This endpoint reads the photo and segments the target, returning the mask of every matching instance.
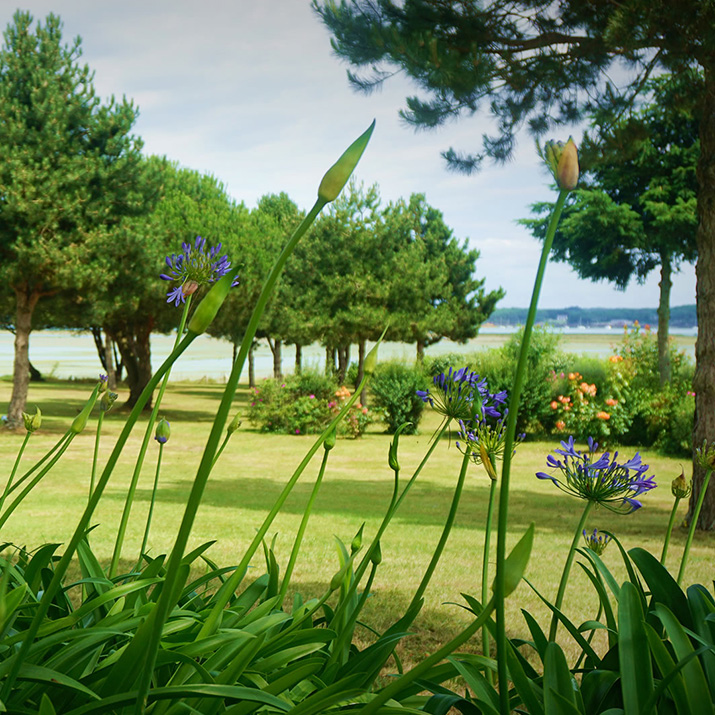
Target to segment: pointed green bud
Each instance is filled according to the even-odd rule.
[[[36,406],[36,412],[33,416],[23,412],[22,415],[26,432],[33,433],[41,427],[42,417],[41,410]]]
[[[553,175],[559,188],[565,190],[570,191],[576,188],[579,176],[578,150],[571,136],[566,143],[558,141],[552,141],[546,142],[542,155]]]
[[[324,441],[323,447],[326,452],[334,448],[336,441],[336,428],[334,427],[327,436]]]
[[[373,565],[377,566],[381,563],[382,559],[381,545],[379,540],[374,547],[370,560]]]
[[[239,268],[234,268],[216,282],[198,305],[188,325],[187,330],[195,335],[199,335],[204,333],[216,316],[220,308],[227,296],[234,281],[238,275]]]
[[[372,124],[358,139],[354,141],[331,168],[325,173],[318,190],[318,198],[328,203],[334,201],[337,197],[347,182],[360,159],[369,141],[375,125],[375,119]]]
[[[162,445],[166,443],[170,437],[171,430],[170,429],[170,423],[163,418],[162,418],[157,425],[155,432],[155,440]]]
[[[711,445],[709,447],[707,440],[704,440],[702,447],[696,449],[696,459],[698,463],[703,469],[712,471],[715,467],[715,446]]]
[[[99,392],[102,386],[100,382],[94,389],[87,403],[81,411],[73,421],[69,430],[75,434],[81,433],[85,428],[90,414],[97,400]]]
[[[481,441],[479,444],[480,459],[489,477],[493,481],[497,481],[497,476],[495,466],[490,455]]]
[[[681,467],[681,474],[671,482],[671,489],[673,496],[677,499],[687,498],[690,494],[691,490],[691,486],[686,480],[682,466]]]
[[[355,553],[361,548],[363,537],[363,530],[366,523],[363,523],[356,534],[351,543],[351,553]]]
[[[227,432],[229,436],[231,435],[241,427],[242,423],[238,412],[233,419],[229,424],[227,428]]]
[[[411,422],[405,422],[396,430],[393,441],[390,444],[388,459],[389,466],[394,472],[399,472],[400,468],[398,460],[398,450],[399,438],[401,434],[406,428],[412,424]]]

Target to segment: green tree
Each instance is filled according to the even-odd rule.
[[[696,175],[698,180],[697,281],[698,336],[696,349],[694,445],[715,441],[715,4],[710,0],[566,0],[556,4],[547,0],[493,0],[485,3],[423,0],[355,0],[339,3],[314,1],[314,6],[334,35],[333,45],[338,55],[355,66],[368,69],[370,76],[349,75],[355,86],[369,91],[400,70],[418,85],[427,98],[409,97],[402,117],[416,127],[434,127],[454,118],[473,115],[486,103],[497,123],[495,135],[484,137],[482,150],[468,155],[451,148],[444,155],[454,168],[474,171],[486,154],[502,161],[512,153],[517,130],[525,124],[536,135],[577,120],[598,106],[623,109],[647,92],[645,79],[656,71],[684,72],[698,66],[704,74],[696,100],[700,145]],[[715,483],[711,484],[698,524],[705,529],[715,529]],[[704,471],[694,459],[694,486],[691,499],[691,511],[703,485]],[[617,86],[606,73],[613,69],[627,80]]]
[[[0,54],[0,271],[0,282],[14,293],[15,352],[12,395],[8,411],[9,425],[19,425],[25,405],[29,378],[28,350],[33,314],[39,300],[69,289],[82,290],[96,280],[90,260],[96,232],[120,223],[125,217],[146,212],[151,206],[142,189],[141,141],[129,133],[136,118],[136,110],[129,101],[101,103],[92,86],[93,76],[88,67],[79,64],[80,40],[63,46],[60,19],[52,14],[32,31],[32,16],[18,11],[4,34],[4,44]]]
[[[579,189],[571,195],[554,241],[553,258],[570,263],[580,277],[596,281],[606,279],[624,290],[632,278],[642,281],[656,267],[660,268],[660,295],[658,311],[658,345],[660,385],[669,383],[671,373],[668,340],[672,275],[682,261],[695,261],[696,207],[696,163],[699,150],[698,129],[689,97],[702,81],[700,74],[694,70],[677,76],[665,75],[649,82],[654,101],[625,117],[598,117],[595,131],[584,139],[581,153],[583,174]],[[523,221],[541,241],[546,233],[548,217]],[[532,207],[536,214],[551,213],[552,203],[539,203]]]
[[[504,292],[501,288],[487,293],[484,288],[485,279],[475,278],[476,262],[480,255],[478,250],[469,249],[467,240],[460,242],[446,224],[441,212],[428,204],[423,194],[413,194],[407,202],[401,200],[388,206],[383,213],[383,261],[386,253],[390,256],[387,276],[390,289],[388,303],[392,320],[390,336],[395,339],[417,344],[417,361],[422,362],[425,348],[445,338],[462,343],[477,336],[479,327],[491,314]]]

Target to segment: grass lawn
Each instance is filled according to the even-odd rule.
[[[208,554],[221,566],[237,563],[268,509],[313,440],[310,436],[261,435],[246,422],[235,434],[213,472],[193,532],[191,547],[216,539]],[[337,568],[334,535],[348,543],[364,521],[366,540],[372,536],[389,502],[393,476],[386,463],[390,439],[377,425],[360,440],[339,440],[330,458],[325,479],[295,572],[294,587],[305,595],[319,594]],[[437,541],[448,510],[461,458],[459,451],[445,440],[436,450],[382,541],[383,560],[365,620],[380,631],[401,614],[423,573]],[[416,655],[430,650],[468,622],[468,613],[448,602],[459,602],[462,591],[479,596],[482,544],[489,483],[481,467],[472,466],[457,522],[427,594],[424,612],[407,649]],[[535,545],[527,575],[534,587],[553,600],[566,553],[583,504],[533,476],[545,467],[545,458],[558,442],[530,442],[520,447],[514,460],[510,506],[510,531],[515,541],[532,521],[537,525]],[[223,386],[182,382],[169,387],[161,413],[171,422],[172,436],[165,449],[150,544],[153,555],[166,552],[172,544]],[[94,435],[93,422],[2,529],[1,540],[36,548],[43,543],[67,541],[86,502]],[[644,497],[645,507],[631,516],[618,516],[604,510],[594,511],[587,528],[609,529],[618,535],[626,547],[643,546],[659,557],[671,504],[670,481],[681,471],[678,461],[649,452],[641,453],[661,486]],[[91,391],[88,384],[51,382],[30,385],[29,411],[37,404],[43,412],[43,429],[31,438],[23,465],[26,469],[58,439]],[[108,561],[142,431],[140,426],[132,437],[93,520],[92,547],[100,559]],[[285,565],[303,509],[318,469],[322,449],[309,467],[272,527],[279,561]],[[127,567],[136,560],[153,480],[157,446],[151,441],[124,550]],[[400,462],[405,482],[420,461],[439,419],[428,412],[417,435],[400,438]],[[566,598],[566,612],[579,622],[596,616],[596,601],[585,575],[575,566]],[[686,582],[712,583],[715,535],[698,533],[693,544]],[[510,599],[510,635],[527,634],[519,609],[526,608],[547,624],[547,612],[533,591],[523,583]],[[0,432],[0,462],[7,475],[23,435]],[[126,416],[117,408],[106,418],[102,444],[105,460]],[[686,531],[675,529],[668,562],[676,573]],[[603,557],[620,579],[624,578],[617,549],[613,544]],[[0,380],[0,403],[8,402],[12,383]],[[239,389],[237,409],[246,411],[246,389]],[[635,448],[623,448],[623,455],[631,457]],[[261,574],[261,562],[255,561],[255,574]]]

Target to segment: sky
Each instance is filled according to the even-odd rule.
[[[405,97],[420,91],[402,76],[393,77],[380,91],[368,96],[352,91],[346,78],[346,65],[333,55],[329,34],[311,8],[309,0],[88,0],[1,0],[0,21],[5,28],[18,8],[42,22],[50,11],[62,17],[65,41],[82,37],[82,61],[95,71],[94,86],[100,96],[132,99],[140,112],[133,132],[143,139],[145,153],[163,155],[186,167],[212,174],[223,182],[230,196],[252,208],[263,194],[285,191],[303,210],[312,207],[321,176],[353,140],[376,118],[376,129],[355,175],[368,186],[377,183],[384,203],[421,192],[432,206],[440,210],[456,236],[480,251],[476,273],[489,291],[503,286],[507,294],[498,307],[526,307],[529,302],[541,244],[516,221],[529,216],[532,202],[556,199],[547,173],[536,154],[532,138],[523,131],[513,160],[505,165],[488,165],[471,177],[449,172],[439,153],[451,147],[467,152],[480,150],[482,134],[491,130],[486,113],[464,118],[437,130],[416,132],[401,121],[398,114]],[[549,264],[540,300],[540,307],[658,307],[658,274],[654,271],[644,285],[633,284],[623,293],[606,284],[580,280],[567,264]],[[693,266],[685,264],[675,276],[670,305],[695,303],[695,278]]]

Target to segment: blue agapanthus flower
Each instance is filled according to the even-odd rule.
[[[466,366],[455,371],[451,366],[447,373],[441,373],[433,378],[434,388],[426,390],[416,390],[417,394],[425,403],[429,403],[437,412],[449,418],[465,420],[493,418],[498,419],[502,416],[497,408],[505,403],[507,395],[506,391],[502,391],[495,394],[489,393],[486,379],[482,378]]]
[[[212,248],[208,248],[204,239],[198,235],[193,245],[186,242],[182,243],[182,252],[165,257],[166,263],[169,269],[167,273],[159,274],[162,280],[179,283],[167,293],[167,302],[172,302],[177,306],[185,302],[187,296],[192,294],[202,285],[214,282],[229,272],[231,265],[227,255],[219,256],[222,244],[218,244]],[[232,284],[238,285],[238,278]]]
[[[560,477],[542,472],[535,473],[538,478],[552,481],[562,491],[603,506],[612,511],[620,513],[630,513],[643,506],[637,497],[656,487],[654,477],[645,475],[650,465],[643,464],[639,453],[629,460],[622,463],[618,462],[618,452],[614,453],[612,458],[607,451],[597,457],[598,443],[589,437],[587,450],[583,452],[575,448],[573,435],[566,441],[562,441],[559,449],[553,450],[557,456],[549,455],[547,459],[547,467],[560,471]]]

